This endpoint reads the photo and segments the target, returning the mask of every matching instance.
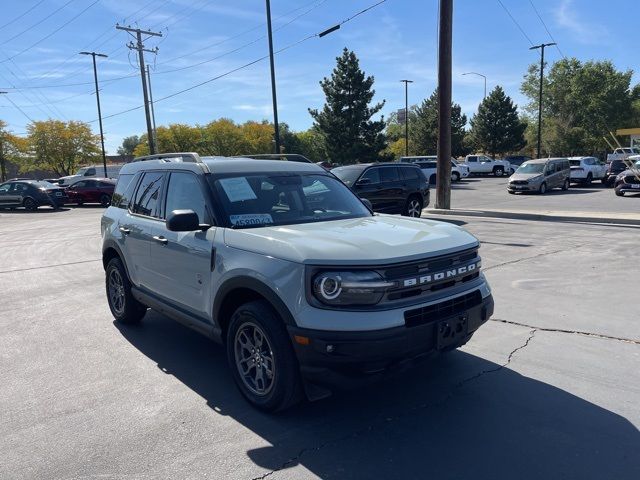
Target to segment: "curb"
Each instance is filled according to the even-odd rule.
[[[544,221],[567,222],[590,223],[598,223],[640,226],[640,215],[633,217],[628,217],[576,215],[562,213],[560,214],[551,212],[545,213],[512,211],[478,210],[459,210],[425,209],[424,213],[432,215],[465,216],[472,217],[498,218],[522,220]]]

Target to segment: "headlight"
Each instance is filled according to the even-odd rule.
[[[616,180],[622,180],[625,176],[624,172],[621,172],[623,173],[619,173],[616,177]]]
[[[358,305],[373,305],[379,302],[388,288],[395,286],[395,282],[385,282],[378,273],[371,271],[342,271],[338,272],[321,272],[312,279],[312,288],[315,298],[324,304],[335,306]]]

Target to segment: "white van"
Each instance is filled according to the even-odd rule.
[[[68,186],[83,178],[105,178],[104,171],[104,167],[101,165],[92,165],[90,166],[82,167],[73,175],[62,177],[58,180],[58,184],[62,186]],[[107,178],[117,179],[119,175],[122,165],[107,165]]]

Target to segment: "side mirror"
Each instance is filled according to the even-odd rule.
[[[372,204],[368,199],[364,198],[360,198],[361,202],[372,212],[373,212],[373,208]]]
[[[356,182],[356,186],[368,185],[372,183],[371,179],[369,178],[361,178]]]
[[[192,210],[188,209],[184,210],[173,210],[167,217],[166,222],[166,226],[169,231],[182,232],[201,230],[202,228],[199,223],[198,215]]]

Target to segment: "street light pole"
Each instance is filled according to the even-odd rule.
[[[413,82],[412,80],[408,80],[401,80],[405,85],[405,155],[408,156],[409,154],[408,124],[409,120],[408,103],[408,84]]]
[[[270,0],[266,0],[266,12],[267,18],[268,38],[269,50],[272,96],[273,105],[274,123],[275,130],[274,134],[275,142],[275,153],[280,155],[280,143],[279,128],[277,108],[277,102],[274,58],[273,47],[272,30],[271,17]]]
[[[530,50],[541,49],[540,79],[539,88],[539,107],[537,141],[537,158],[540,158],[541,154],[541,138],[542,116],[542,100],[543,90],[544,68],[544,53],[545,47],[550,46],[556,45],[556,43],[550,43],[546,44],[542,44],[531,47],[530,46]]]
[[[483,78],[484,80],[484,95],[483,100],[486,98],[487,80],[486,76],[482,74],[475,72],[467,72],[462,74],[463,75],[468,75],[470,74],[479,76]]]
[[[98,79],[97,75],[96,56],[104,58],[107,58],[107,55],[94,52],[86,52],[84,51],[79,54],[86,55],[90,55],[92,56],[94,75],[95,87],[97,103],[99,125],[100,131],[101,144],[103,164],[104,174],[105,178],[107,177],[106,154],[105,152],[104,141],[103,127],[101,113],[101,109],[99,93]]]

